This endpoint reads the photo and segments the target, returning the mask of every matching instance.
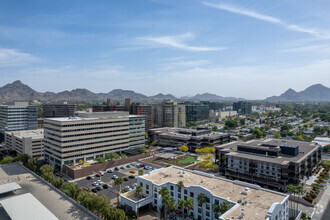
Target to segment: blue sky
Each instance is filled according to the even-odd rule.
[[[161,92],[182,96],[208,92],[224,96],[232,96],[253,99],[262,99],[272,95],[278,95],[290,88],[300,91],[313,84],[320,83],[330,87],[330,2],[326,0],[293,0],[289,1],[263,0],[207,0],[203,1],[195,0],[166,1],[160,0],[58,0],[54,1],[38,0],[1,0],[0,5],[0,86],[18,79],[38,91],[59,91],[77,88],[86,88],[94,92],[106,92],[117,88],[128,89],[148,95],[153,95]]]

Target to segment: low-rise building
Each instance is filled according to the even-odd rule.
[[[230,117],[237,116],[237,111],[220,111],[210,110],[209,113],[209,117],[210,121],[217,122],[221,121],[222,119]]]
[[[6,146],[13,150],[17,152],[17,154],[26,154],[32,157],[39,157],[43,156],[44,150],[44,142],[43,144],[44,136],[44,130],[42,129],[37,129],[35,130],[27,130],[6,132]]]
[[[164,127],[166,128],[149,129],[148,134],[149,143],[150,143],[155,141],[158,146],[171,147],[175,147],[177,148],[183,146],[181,145],[186,145],[192,152],[197,148],[206,147],[228,143],[230,140],[230,135],[225,133],[215,132],[209,130],[203,129],[196,128],[198,129],[190,129],[176,128]]]
[[[265,140],[253,140],[246,142],[233,142],[218,146],[216,146],[216,162],[219,164],[220,170],[227,178],[231,178],[249,182],[272,189],[286,192],[289,184],[298,185],[305,179],[310,177],[313,171],[317,166],[321,158],[321,148],[314,143],[308,142],[274,139],[267,139]]]
[[[44,120],[45,140],[45,160],[59,168],[61,168],[63,164],[72,164],[81,160],[85,161],[92,160],[98,157],[104,157],[106,153],[115,152],[121,152],[128,149],[144,147],[145,137],[144,125],[145,125],[143,116],[134,116],[125,111],[121,112],[86,112],[78,113],[78,117],[54,118],[48,118]]]
[[[160,212],[163,206],[160,191],[162,187],[168,188],[171,196],[178,205],[178,200],[186,200],[191,198],[194,202],[193,207],[190,211],[184,208],[184,212],[195,219],[204,220],[208,220],[219,219],[223,220],[228,219],[244,219],[289,220],[289,208],[288,195],[264,189],[259,186],[238,181],[232,181],[220,178],[213,175],[197,171],[193,171],[173,166],[172,167],[164,168],[153,171],[137,178],[137,184],[142,187],[142,192],[137,196],[134,190],[121,194],[121,204],[128,210],[138,211],[138,209],[144,206],[148,206],[155,207]],[[224,213],[215,213],[212,208],[215,204],[220,205],[225,201],[229,202],[231,207]],[[200,205],[197,198],[199,194],[204,194],[205,198],[205,202]],[[180,189],[177,184],[180,180],[185,186]]]

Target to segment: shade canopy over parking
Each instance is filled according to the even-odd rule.
[[[1,204],[11,219],[20,220],[25,220],[29,219],[38,220],[58,220],[58,218],[52,213],[38,200],[30,193],[25,194],[8,198],[0,201]]]
[[[11,183],[0,185],[0,194],[1,194],[9,192],[16,190],[21,189],[21,187],[18,183],[14,182]]]

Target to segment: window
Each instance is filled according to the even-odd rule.
[[[146,189],[148,190],[149,189],[149,185],[146,185]]]
[[[149,194],[149,190],[146,190],[146,194]]]
[[[155,198],[157,198],[157,194],[155,192],[154,197]]]
[[[140,181],[140,186],[143,187],[143,183],[141,182]]]
[[[198,213],[202,213],[202,209],[200,208],[198,208]]]
[[[219,200],[215,199],[215,204],[218,204],[219,206]]]
[[[208,197],[206,197],[206,203],[210,203],[210,198]]]
[[[154,203],[156,206],[157,204],[157,200],[155,198]]]
[[[154,191],[157,192],[157,187],[156,188],[155,186]]]
[[[171,190],[174,190],[174,186],[172,184],[170,187]]]
[[[174,194],[174,193],[172,192],[170,193],[173,198]]]
[[[208,211],[206,211],[206,216],[209,217],[210,216],[210,212]]]
[[[187,194],[187,190],[185,188],[184,193],[185,194]]]
[[[208,204],[206,204],[206,209],[209,210],[210,210],[210,205]]]
[[[178,196],[179,199],[181,199],[181,193],[179,193]]]
[[[192,197],[194,197],[194,193],[192,192],[190,192],[190,197],[194,198]]]
[[[184,200],[187,200],[187,196],[184,196]]]

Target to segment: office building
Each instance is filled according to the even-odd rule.
[[[0,105],[0,131],[4,136],[6,131],[27,130],[32,130],[37,129],[38,125],[38,113],[37,106],[28,105],[28,103],[26,102],[15,102],[15,105]]]
[[[287,186],[291,184],[297,185],[311,176],[313,171],[317,166],[321,157],[321,148],[314,143],[308,142],[281,140],[282,139],[268,139],[264,140],[254,140],[246,142],[233,142],[216,147],[216,162],[219,164],[220,170],[227,178],[231,178],[249,182],[271,189],[286,192],[287,190]]]
[[[216,102],[205,101],[201,101],[202,104],[207,105],[208,105],[210,110],[216,110],[214,111],[221,110],[225,107],[224,103]]]
[[[35,129],[37,130],[32,130],[12,131],[8,131],[5,133],[6,137],[6,146],[10,148],[12,150],[17,152],[17,154],[26,154],[30,156],[31,157],[39,157],[43,156],[44,150],[44,146],[43,142],[44,138],[44,133],[43,129]]]
[[[186,112],[185,105],[183,104],[179,104],[173,100],[165,100],[159,104],[154,105],[154,125],[157,127],[185,127],[186,125]]]
[[[131,210],[137,212],[140,207],[154,207],[160,212],[163,206],[160,191],[162,187],[168,188],[170,195],[175,201],[193,199],[193,208],[190,210],[184,209],[184,213],[193,218],[191,219],[206,220],[213,220],[217,219],[225,220],[234,219],[287,220],[289,219],[289,195],[264,189],[259,186],[238,181],[232,181],[213,176],[214,175],[197,171],[188,170],[173,166],[152,171],[142,176],[137,176],[137,184],[142,187],[142,192],[137,196],[135,190],[121,194],[121,203],[126,210]],[[214,213],[212,207],[216,204],[220,206],[226,200],[230,205],[229,209],[224,213]],[[199,204],[198,199],[199,194],[204,194],[206,198],[204,204]],[[179,188],[177,184],[180,180],[184,183],[184,187]],[[179,207],[177,211],[182,211]]]
[[[144,116],[145,118],[145,128],[146,132],[149,129],[153,128],[153,107],[154,106],[140,103],[134,103],[132,99],[128,98],[129,99],[125,99],[125,105],[117,104],[116,105],[113,99],[108,99],[107,101],[107,105],[103,105],[93,106],[93,112],[99,112],[118,111],[126,111],[130,113],[130,114]]]
[[[85,161],[92,160],[98,157],[104,157],[106,153],[115,152],[121,152],[130,148],[143,147],[145,135],[144,130],[144,118],[140,116],[133,116],[128,114],[128,112],[98,112],[84,113],[78,113],[77,117],[55,118],[47,118],[44,122],[44,131],[45,137],[44,141],[45,149],[45,159],[60,169],[64,164],[72,164],[81,160]]]
[[[213,132],[209,130],[201,129],[189,129],[177,128],[166,127],[162,128],[149,129],[148,133],[148,139],[149,143],[153,142],[155,141],[158,146],[169,147],[174,147],[178,148],[184,145],[188,146],[190,151],[194,152],[196,148],[207,147],[228,143],[230,140],[230,135],[228,134],[217,132]]]
[[[63,117],[67,117],[74,116],[74,112],[76,111],[76,106],[75,104],[71,104],[59,103],[58,104],[54,103],[55,104],[43,104],[43,112],[42,117],[45,118]]]
[[[237,111],[220,111],[210,110],[209,113],[209,117],[210,121],[214,122],[218,122],[225,118],[237,116]]]
[[[251,114],[252,110],[252,104],[248,102],[244,101],[237,101],[239,102],[234,102],[233,105],[233,110],[237,111],[238,114],[243,115],[247,114]]]
[[[202,104],[198,103],[185,103],[186,118],[186,122],[192,122],[208,120],[209,116],[209,106],[207,105]]]

